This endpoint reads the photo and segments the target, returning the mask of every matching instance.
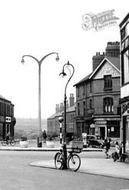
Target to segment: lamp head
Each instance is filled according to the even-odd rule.
[[[23,65],[25,62],[23,56],[21,62]]]
[[[59,119],[58,119],[61,124],[63,121],[63,117],[59,117]]]
[[[59,56],[57,52],[56,61],[59,61]]]
[[[63,75],[61,76],[63,77],[67,75],[64,71],[64,67],[62,71],[59,75]]]
[[[68,60],[67,64],[69,67],[70,64]]]

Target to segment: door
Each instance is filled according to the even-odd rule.
[[[100,127],[100,135],[101,139],[103,139],[104,141],[105,137],[105,127]]]

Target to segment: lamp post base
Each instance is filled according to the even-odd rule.
[[[63,147],[63,158],[64,156],[63,168],[61,169],[67,169],[67,151],[66,144],[64,144]]]
[[[40,138],[38,136],[37,138],[37,147],[42,147],[42,142]]]

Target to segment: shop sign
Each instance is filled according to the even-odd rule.
[[[6,117],[6,123],[10,123],[11,121],[11,117]]]
[[[108,122],[104,121],[100,120],[102,121],[96,121],[96,125],[104,125]]]

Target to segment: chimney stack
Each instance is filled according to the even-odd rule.
[[[63,103],[60,103],[60,112],[64,111],[64,107]]]
[[[68,100],[66,100],[66,109],[69,107]]]
[[[106,52],[106,56],[109,57],[119,57],[120,55],[120,44],[117,40],[116,42],[108,42],[107,45],[106,50],[105,48]]]
[[[92,58],[92,69],[93,71],[97,68],[100,63],[104,58],[105,57],[105,53],[103,51],[103,54],[100,54],[100,52],[96,52],[96,56],[95,54]]]
[[[75,94],[71,93],[69,99],[69,105],[70,107],[74,105],[74,95]]]
[[[56,104],[56,113],[59,113],[60,111],[60,109],[59,104]]]

